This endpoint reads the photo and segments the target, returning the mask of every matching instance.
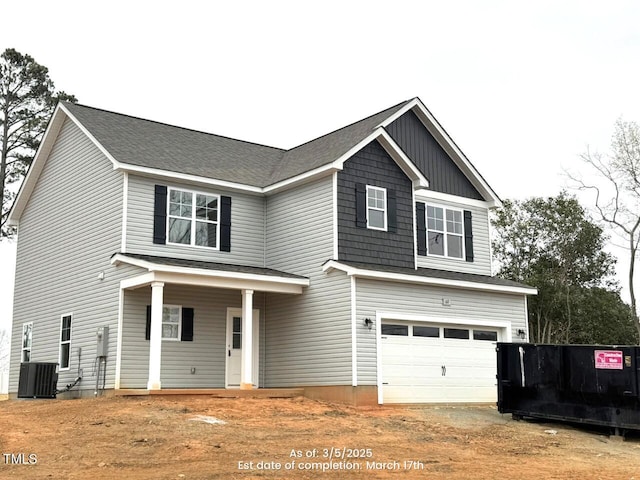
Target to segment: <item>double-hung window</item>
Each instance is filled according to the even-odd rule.
[[[168,228],[167,237],[169,243],[213,248],[217,249],[219,244],[219,196],[186,190],[169,188],[168,215]]]
[[[61,319],[60,348],[59,359],[60,370],[68,369],[70,361],[71,339],[71,329],[72,315],[63,315]]]
[[[163,305],[162,322],[162,338],[165,340],[180,340],[181,328],[182,309],[180,306],[170,305]]]
[[[30,362],[31,358],[32,341],[33,323],[29,322],[23,324],[22,340],[22,347],[21,362]]]
[[[462,211],[459,210],[427,205],[426,209],[427,217],[427,250],[429,255],[434,255],[462,259],[464,254],[463,241],[464,234],[463,227],[463,218]]]
[[[387,230],[387,193],[385,188],[376,187],[367,185],[366,189],[367,201],[367,228],[381,230]]]

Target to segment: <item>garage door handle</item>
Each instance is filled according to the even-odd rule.
[[[446,366],[442,365],[444,366],[441,366],[442,374],[442,376],[446,376]]]

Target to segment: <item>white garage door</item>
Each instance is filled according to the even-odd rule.
[[[382,369],[382,379],[383,403],[450,403],[493,402],[497,401],[496,382],[496,345],[499,335],[498,329],[489,327],[469,327],[449,325],[419,324],[388,320],[384,320],[381,325]]]

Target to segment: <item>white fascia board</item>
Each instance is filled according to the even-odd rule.
[[[414,188],[426,188],[429,186],[429,182],[414,164],[391,137],[382,127],[376,130],[379,134],[376,138],[383,147],[396,162],[403,171],[414,183]]]
[[[498,206],[495,202],[491,201],[478,200],[434,191],[426,189],[420,189],[415,192],[417,201],[429,202],[429,200],[433,200],[449,202],[455,204],[491,209],[498,207]]]
[[[327,164],[291,178],[266,187],[263,190],[264,194],[275,193],[284,189],[293,184],[299,184],[319,178],[331,173],[343,170],[344,163],[355,154],[374,140],[378,140],[380,143],[403,171],[414,183],[414,188],[426,188],[430,185],[428,181],[417,168],[396,143],[383,128],[378,128],[369,135],[331,163]]]
[[[58,105],[75,124],[94,144],[112,163],[115,169],[119,164],[119,163],[108,151],[84,126],[62,103]]]
[[[188,274],[171,272],[153,271],[120,281],[120,288],[124,290],[129,289],[134,289],[150,285],[155,282],[158,282],[166,284],[196,286],[210,288],[218,288],[242,290],[251,290],[267,292],[302,295],[304,286],[295,284],[290,284],[262,279],[258,280],[254,280],[235,278],[228,278],[220,276],[206,276],[195,274]]]
[[[318,179],[342,169],[342,165],[336,169],[335,162],[310,170],[304,173],[276,183],[260,189],[263,194],[272,194],[286,189],[287,187],[301,184]]]
[[[131,173],[135,173],[144,176],[163,178],[170,180],[175,180],[206,185],[210,185],[226,189],[251,193],[260,194],[264,193],[264,189],[260,187],[244,184],[195,175],[175,172],[149,167],[140,166],[123,163],[118,163],[116,166],[114,163],[114,170],[119,170]]]
[[[255,282],[274,283],[288,285],[294,285],[304,287],[308,287],[310,283],[308,279],[301,279],[275,276],[271,276],[247,273],[205,269],[157,264],[143,260],[132,258],[122,255],[116,254],[111,260],[112,264],[126,263],[146,269],[150,272],[158,272],[216,278],[243,280]]]
[[[468,281],[416,276],[414,275],[365,270],[350,266],[332,260],[327,262],[323,266],[323,271],[328,272],[335,269],[345,272],[347,275],[362,278],[408,283],[473,290],[510,294],[529,295],[537,295],[537,289],[530,287],[518,287],[480,283]]]
[[[345,162],[364,147],[373,141],[377,140],[403,171],[414,183],[414,188],[428,188],[429,182],[383,128],[377,128],[369,135],[337,159],[332,163],[334,170],[342,170]]]
[[[23,182],[9,214],[7,222],[8,226],[17,226],[23,212],[52,149],[66,117],[66,109],[62,110],[62,104],[59,103],[54,112],[48,124],[32,163]]]
[[[417,96],[406,105],[393,115],[384,120],[379,127],[385,127],[403,115],[411,109],[421,121],[425,127],[429,131],[476,188],[481,192],[486,199],[497,207],[502,205],[501,200],[463,153],[433,115],[426,107]]]

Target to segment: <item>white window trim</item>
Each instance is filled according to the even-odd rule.
[[[179,317],[178,320],[178,329],[177,338],[169,337],[165,337],[162,334],[162,341],[177,342],[181,342],[181,334],[183,315],[182,306],[180,305],[163,304],[163,308],[177,308]],[[164,331],[163,327],[165,323],[169,324],[169,322],[164,322],[164,317],[161,326],[163,334],[163,330]]]
[[[59,346],[59,356],[58,360],[59,366],[59,371],[66,371],[70,369],[71,363],[71,342],[73,330],[73,313],[68,313],[60,316],[60,323]],[[69,340],[62,341],[63,323],[63,319],[66,317],[70,317],[70,323]],[[65,343],[69,345],[68,355],[69,355],[67,367],[62,368],[62,347]]]
[[[21,348],[21,363],[26,363],[24,357],[24,352],[29,350],[29,362],[31,362],[31,356],[33,344],[33,322],[26,322],[22,324]],[[31,342],[29,347],[24,347],[24,335],[26,326],[31,326]]]
[[[167,217],[166,226],[166,244],[174,246],[212,250],[218,251],[220,248],[220,227],[221,205],[221,196],[217,194],[193,190],[187,188],[175,187],[168,187],[167,192],[167,208],[166,213]],[[186,217],[182,217],[170,215],[171,191],[177,191],[191,193],[192,197],[191,233],[191,240],[190,244],[186,244],[169,241],[169,234],[170,218],[186,219]],[[218,201],[217,218],[215,222],[200,219],[196,219],[196,195],[204,195],[212,197],[217,197]],[[212,247],[194,244],[196,240],[195,229],[197,220],[204,223],[215,223],[217,227],[216,230],[216,246]]]
[[[367,228],[372,230],[387,231],[388,225],[388,211],[387,192],[386,188],[378,187],[370,185],[366,185],[366,206]],[[369,190],[383,191],[384,201],[384,210],[376,207],[370,207],[368,202],[369,194]],[[383,228],[371,226],[369,220],[369,213],[370,209],[383,212],[384,226]]]
[[[427,246],[427,256],[435,258],[444,258],[457,261],[465,261],[466,244],[465,239],[464,210],[458,208],[449,206],[425,202],[425,219],[426,233],[425,231],[426,239],[425,239]],[[428,222],[428,207],[439,208],[443,209],[443,225],[444,231],[434,230],[429,229]],[[462,232],[461,234],[452,233],[446,231],[446,212],[447,210],[459,212],[461,216]],[[433,254],[429,248],[429,231],[442,233],[444,237],[444,255]],[[461,257],[449,256],[447,239],[447,235],[460,236],[462,240],[461,245]]]

